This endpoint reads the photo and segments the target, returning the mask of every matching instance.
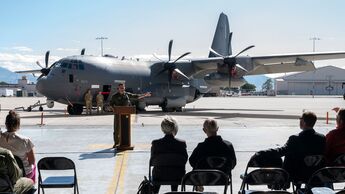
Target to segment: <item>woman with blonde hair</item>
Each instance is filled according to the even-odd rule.
[[[35,177],[36,173],[35,166],[35,160],[34,151],[33,149],[34,145],[29,138],[26,137],[17,133],[17,132],[20,128],[20,115],[13,110],[10,110],[7,116],[6,115],[6,119],[5,123],[7,131],[5,132],[0,132],[0,146],[9,150],[14,154],[12,155],[18,156],[21,160],[23,164],[26,177],[32,179],[35,183]]]

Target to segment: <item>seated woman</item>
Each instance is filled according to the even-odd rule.
[[[24,136],[18,134],[17,132],[20,128],[20,116],[15,111],[11,110],[6,117],[6,119],[5,123],[7,131],[5,132],[0,132],[0,146],[9,150],[15,155],[19,157],[22,160],[26,177],[32,179],[35,183],[35,176],[36,172],[35,167],[35,159],[34,152],[33,148],[34,146],[30,139]]]
[[[175,138],[178,131],[178,127],[177,123],[175,119],[167,115],[163,120],[161,124],[161,129],[165,135],[163,138],[152,141],[150,164],[153,168],[152,175],[152,180],[154,187],[154,193],[158,193],[160,188],[160,184],[166,184],[170,182],[172,192],[173,191],[177,191],[178,185],[185,173],[185,165],[187,161],[188,157],[186,146],[186,142],[182,140]]]

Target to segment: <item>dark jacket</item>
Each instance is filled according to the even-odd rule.
[[[231,169],[232,169],[236,166],[236,158],[234,149],[232,144],[228,141],[222,139],[221,136],[213,136],[206,138],[204,142],[199,143],[195,149],[193,151],[189,159],[189,161],[193,169],[197,168],[201,169],[210,168],[206,166],[197,166],[198,162],[204,160],[208,157],[214,156],[225,157],[230,165],[228,165],[232,168],[230,169],[226,169],[222,170],[226,173],[230,174]]]
[[[326,143],[324,135],[318,133],[313,129],[308,129],[310,130],[305,130],[301,132],[297,135],[290,136],[288,140],[284,146],[280,148],[274,149],[281,157],[285,156],[283,167],[289,173],[291,180],[303,181],[307,181],[311,175],[313,173],[314,169],[309,168],[305,165],[304,158],[311,155],[323,155],[325,148]]]
[[[185,165],[187,161],[188,157],[186,146],[186,142],[182,140],[177,139],[172,135],[165,135],[163,138],[152,141],[151,153],[150,164],[154,166],[152,171],[153,181],[175,181],[173,180],[181,181],[181,180],[185,173]]]

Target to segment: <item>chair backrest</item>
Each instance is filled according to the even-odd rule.
[[[308,182],[308,187],[310,188],[314,186],[312,185],[318,185],[328,183],[340,183],[345,182],[345,167],[324,167],[324,168],[317,170],[310,178]]]
[[[19,156],[14,155],[14,157],[19,167],[22,171],[22,176],[25,177],[26,175],[25,169],[23,163],[23,162]]]
[[[186,160],[185,156],[184,156],[180,154],[166,153],[168,154],[160,154],[156,156],[155,157],[150,159],[150,166],[169,166],[167,167],[174,166],[185,166],[185,162]]]
[[[340,155],[333,161],[332,166],[345,166],[345,154],[341,154],[343,155]]]
[[[74,169],[75,171],[75,165],[73,161],[72,160],[65,157],[47,157],[43,158],[39,161],[37,166],[38,170],[70,170]]]
[[[290,192],[286,191],[277,191],[274,190],[270,191],[253,191],[249,193],[251,194],[292,194]]]
[[[211,157],[204,158],[197,162],[195,169],[213,169],[220,170],[227,174],[230,174],[232,165],[230,160],[229,162],[226,157],[214,156],[209,156]]]
[[[270,151],[262,151],[254,154],[249,160],[244,173],[244,178],[248,173],[249,168],[282,168],[283,164],[281,157],[274,152]]]
[[[181,185],[182,189],[182,191],[185,191],[185,187],[186,185],[199,186],[224,186],[224,194],[226,193],[228,185],[229,185],[229,178],[224,172],[217,170],[194,170],[192,171],[187,173],[182,179]]]
[[[256,169],[247,174],[244,178],[243,183],[240,190],[244,190],[245,186],[252,185],[269,185],[271,188],[276,190],[285,189],[289,186],[289,176],[287,172],[284,169],[280,168],[259,168],[261,169]]]

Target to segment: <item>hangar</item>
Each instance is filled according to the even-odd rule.
[[[312,71],[298,73],[275,78],[276,90],[277,95],[343,95],[345,92],[345,69],[337,67],[331,66],[325,66]]]

